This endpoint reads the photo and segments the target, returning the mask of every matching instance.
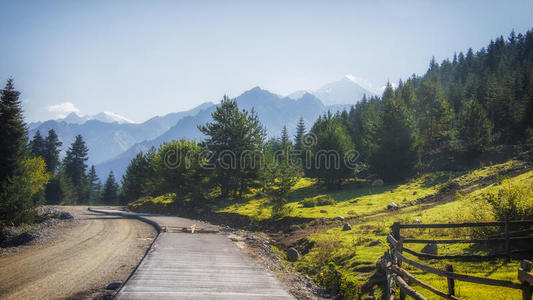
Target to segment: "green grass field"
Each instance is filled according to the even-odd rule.
[[[495,184],[482,187],[475,184],[486,178],[490,178],[518,166],[520,162],[512,161],[506,163],[478,169],[465,173],[437,173],[427,174],[402,184],[376,188],[357,182],[349,184],[340,191],[328,193],[320,190],[312,180],[304,179],[295,187],[289,202],[289,215],[308,218],[332,218],[338,215],[345,217],[361,217],[350,220],[353,227],[351,231],[342,231],[340,226],[326,231],[309,235],[307,239],[316,243],[314,248],[299,261],[294,264],[295,268],[310,275],[320,282],[326,264],[332,261],[337,265],[347,285],[361,292],[360,287],[373,275],[370,271],[388,248],[386,237],[393,222],[412,223],[416,218],[424,223],[475,221],[482,220],[472,220],[472,211],[478,209],[481,194],[495,190]],[[445,261],[424,261],[424,263],[443,269],[445,263],[453,263],[456,272],[497,279],[516,281],[518,261],[495,260],[488,262],[467,262]],[[456,282],[456,292],[463,299],[519,299],[522,293],[516,290],[480,285],[464,282]],[[461,186],[469,186],[471,192],[445,203],[435,202],[404,207],[400,211],[386,211],[386,205],[393,201],[402,207],[424,197],[437,194],[442,187],[450,181],[456,182]],[[261,219],[271,217],[271,207],[265,198],[256,198],[244,203],[233,204],[218,209],[219,211],[232,212],[252,216]],[[464,230],[435,230],[402,231],[405,236],[416,237],[458,238],[470,234]],[[439,253],[446,254],[476,253],[483,254],[484,250],[469,244],[439,245]],[[435,275],[422,272],[407,266],[408,270],[419,279],[445,292],[447,286],[446,280]],[[309,208],[304,208],[298,202],[305,198],[322,196],[326,195],[336,200],[336,204]],[[514,183],[524,183],[533,186],[533,170],[510,179]],[[430,299],[435,297],[432,293],[418,287],[419,291]],[[493,219],[489,212],[477,213],[483,216],[483,220]],[[378,288],[368,292],[376,296],[381,296],[382,290]],[[424,246],[419,244],[407,245],[418,252]],[[375,240],[381,241],[379,245],[369,246]],[[360,293],[356,296],[362,296],[367,294]]]
[[[331,275],[328,271],[328,264],[333,262],[340,278],[341,286],[348,298],[373,295],[378,299],[384,291],[379,284],[367,284],[373,280],[376,262],[388,248],[386,237],[393,222],[412,223],[416,218],[423,223],[440,223],[474,221],[491,221],[495,218],[481,195],[495,191],[509,170],[516,170],[524,165],[516,160],[504,163],[460,173],[441,172],[425,174],[403,183],[372,188],[368,182],[355,180],[346,184],[341,191],[328,192],[324,190],[313,180],[305,178],[301,179],[291,192],[286,211],[286,216],[306,218],[327,219],[342,216],[353,226],[351,231],[342,231],[343,222],[334,223],[328,230],[310,230],[305,239],[309,242],[314,242],[314,247],[298,261],[287,265],[309,275],[318,282],[326,286]],[[455,272],[490,278],[516,281],[519,261],[496,260],[488,262],[471,262],[424,260],[422,263],[443,269],[446,263],[453,264]],[[219,212],[229,212],[244,215],[256,220],[264,220],[272,217],[272,205],[256,191],[252,191],[242,202],[213,202],[212,209]],[[456,293],[463,299],[520,299],[521,291],[456,281]],[[467,238],[473,233],[467,229],[433,229],[417,230],[402,230],[402,236],[421,238]],[[454,245],[439,245],[439,254],[486,254],[489,250],[469,244],[458,244]],[[446,279],[405,266],[417,278],[441,290],[446,292]],[[529,185],[533,191],[533,171],[529,171],[508,179],[509,184]],[[334,199],[332,204],[305,208],[301,203],[304,199],[312,199],[321,198]],[[447,193],[447,197],[440,200],[439,195],[450,186],[456,187],[462,194]],[[172,197],[164,196],[147,200],[165,205],[171,202]],[[396,202],[402,208],[393,212],[386,209],[389,202]],[[436,297],[422,288],[416,289],[430,299]],[[416,251],[421,251],[422,244],[404,245]],[[419,200],[433,195],[432,201],[426,202]]]

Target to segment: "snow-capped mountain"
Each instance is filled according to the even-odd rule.
[[[50,129],[54,129],[60,140],[63,144],[61,150],[65,151],[74,140],[76,135],[81,134],[89,149],[89,158],[88,165],[97,164],[112,158],[126,150],[135,144],[147,140],[154,139],[165,132],[183,118],[194,115],[203,110],[214,105],[213,103],[207,102],[187,111],[170,113],[166,115],[154,117],[142,123],[129,123],[116,116],[103,113],[91,117],[87,116],[82,116],[72,113],[63,119],[51,120],[29,124],[28,128],[30,138],[34,136],[35,132],[39,131],[41,135],[46,135]]]
[[[290,98],[297,99],[306,93],[311,93],[322,101],[326,106],[335,105],[344,105],[348,104],[352,105],[355,104],[361,100],[365,94],[369,97],[377,94],[369,90],[369,89],[362,87],[357,78],[350,74],[348,74],[340,80],[327,84],[314,91],[297,91],[287,96]]]
[[[92,116],[86,115],[81,115],[75,112],[72,112],[64,118],[56,120],[59,122],[63,121],[70,124],[83,124],[90,120],[95,120],[106,123],[130,124],[134,124],[137,123],[121,115],[111,112],[102,112]]]
[[[137,123],[125,117],[115,113],[111,112],[105,112],[105,111],[91,117],[93,120],[97,120],[102,122],[111,123],[116,122],[120,124],[125,124],[127,123],[132,124]]]

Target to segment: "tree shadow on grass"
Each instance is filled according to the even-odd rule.
[[[505,266],[507,266],[508,262],[504,259],[503,258],[499,264],[491,264],[492,268],[486,273],[485,272],[485,276],[490,276],[497,272],[500,269]]]
[[[342,189],[334,191],[330,191],[319,184],[315,184],[292,191],[289,195],[288,200],[289,203],[294,202],[298,202],[306,198],[315,197],[321,195],[325,195],[331,197],[338,203],[349,201],[360,197],[390,192],[398,188],[399,184],[390,185],[379,187],[373,187],[365,183],[354,182],[342,185]]]

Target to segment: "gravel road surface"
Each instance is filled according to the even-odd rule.
[[[107,216],[87,211],[87,207],[75,206],[59,208],[71,213],[76,218],[67,225],[63,225],[51,230],[47,235],[54,236],[41,243],[23,246],[16,251],[7,253],[0,256],[0,299],[54,299],[61,298],[84,299],[101,298],[104,294],[104,288],[112,281],[125,281],[132,271],[140,261],[156,235],[156,231],[152,226],[137,220],[113,216]]]

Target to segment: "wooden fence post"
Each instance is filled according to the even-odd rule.
[[[394,239],[398,241],[400,237],[400,222],[394,222],[392,226],[391,225],[392,234],[394,238]]]
[[[531,261],[526,260],[522,260],[520,264],[519,270],[518,273],[518,278],[522,283],[522,299],[525,300],[531,300],[532,298],[532,292],[533,290],[530,282],[521,273],[526,272],[531,272],[532,266],[533,265]]]
[[[405,238],[401,237],[399,239],[395,250],[401,254],[403,254],[403,243],[404,239]],[[402,264],[402,261],[399,257],[397,263],[400,268]]]
[[[398,241],[395,251],[401,254],[402,254],[403,250],[403,242],[404,238],[400,235]],[[400,287],[400,300],[405,300],[406,294]],[[397,258],[397,263],[398,267],[401,267],[402,263],[402,260],[399,258]],[[400,276],[402,275],[398,274],[396,275],[402,277]]]
[[[455,296],[455,288],[454,279],[448,278],[447,277],[448,291],[448,295],[453,296]],[[448,273],[449,272],[453,273],[453,267],[451,264],[447,264],[445,269]]]
[[[504,230],[505,238],[505,248],[507,259],[508,262],[510,259],[510,252],[509,227],[509,219],[506,215],[505,220]]]

